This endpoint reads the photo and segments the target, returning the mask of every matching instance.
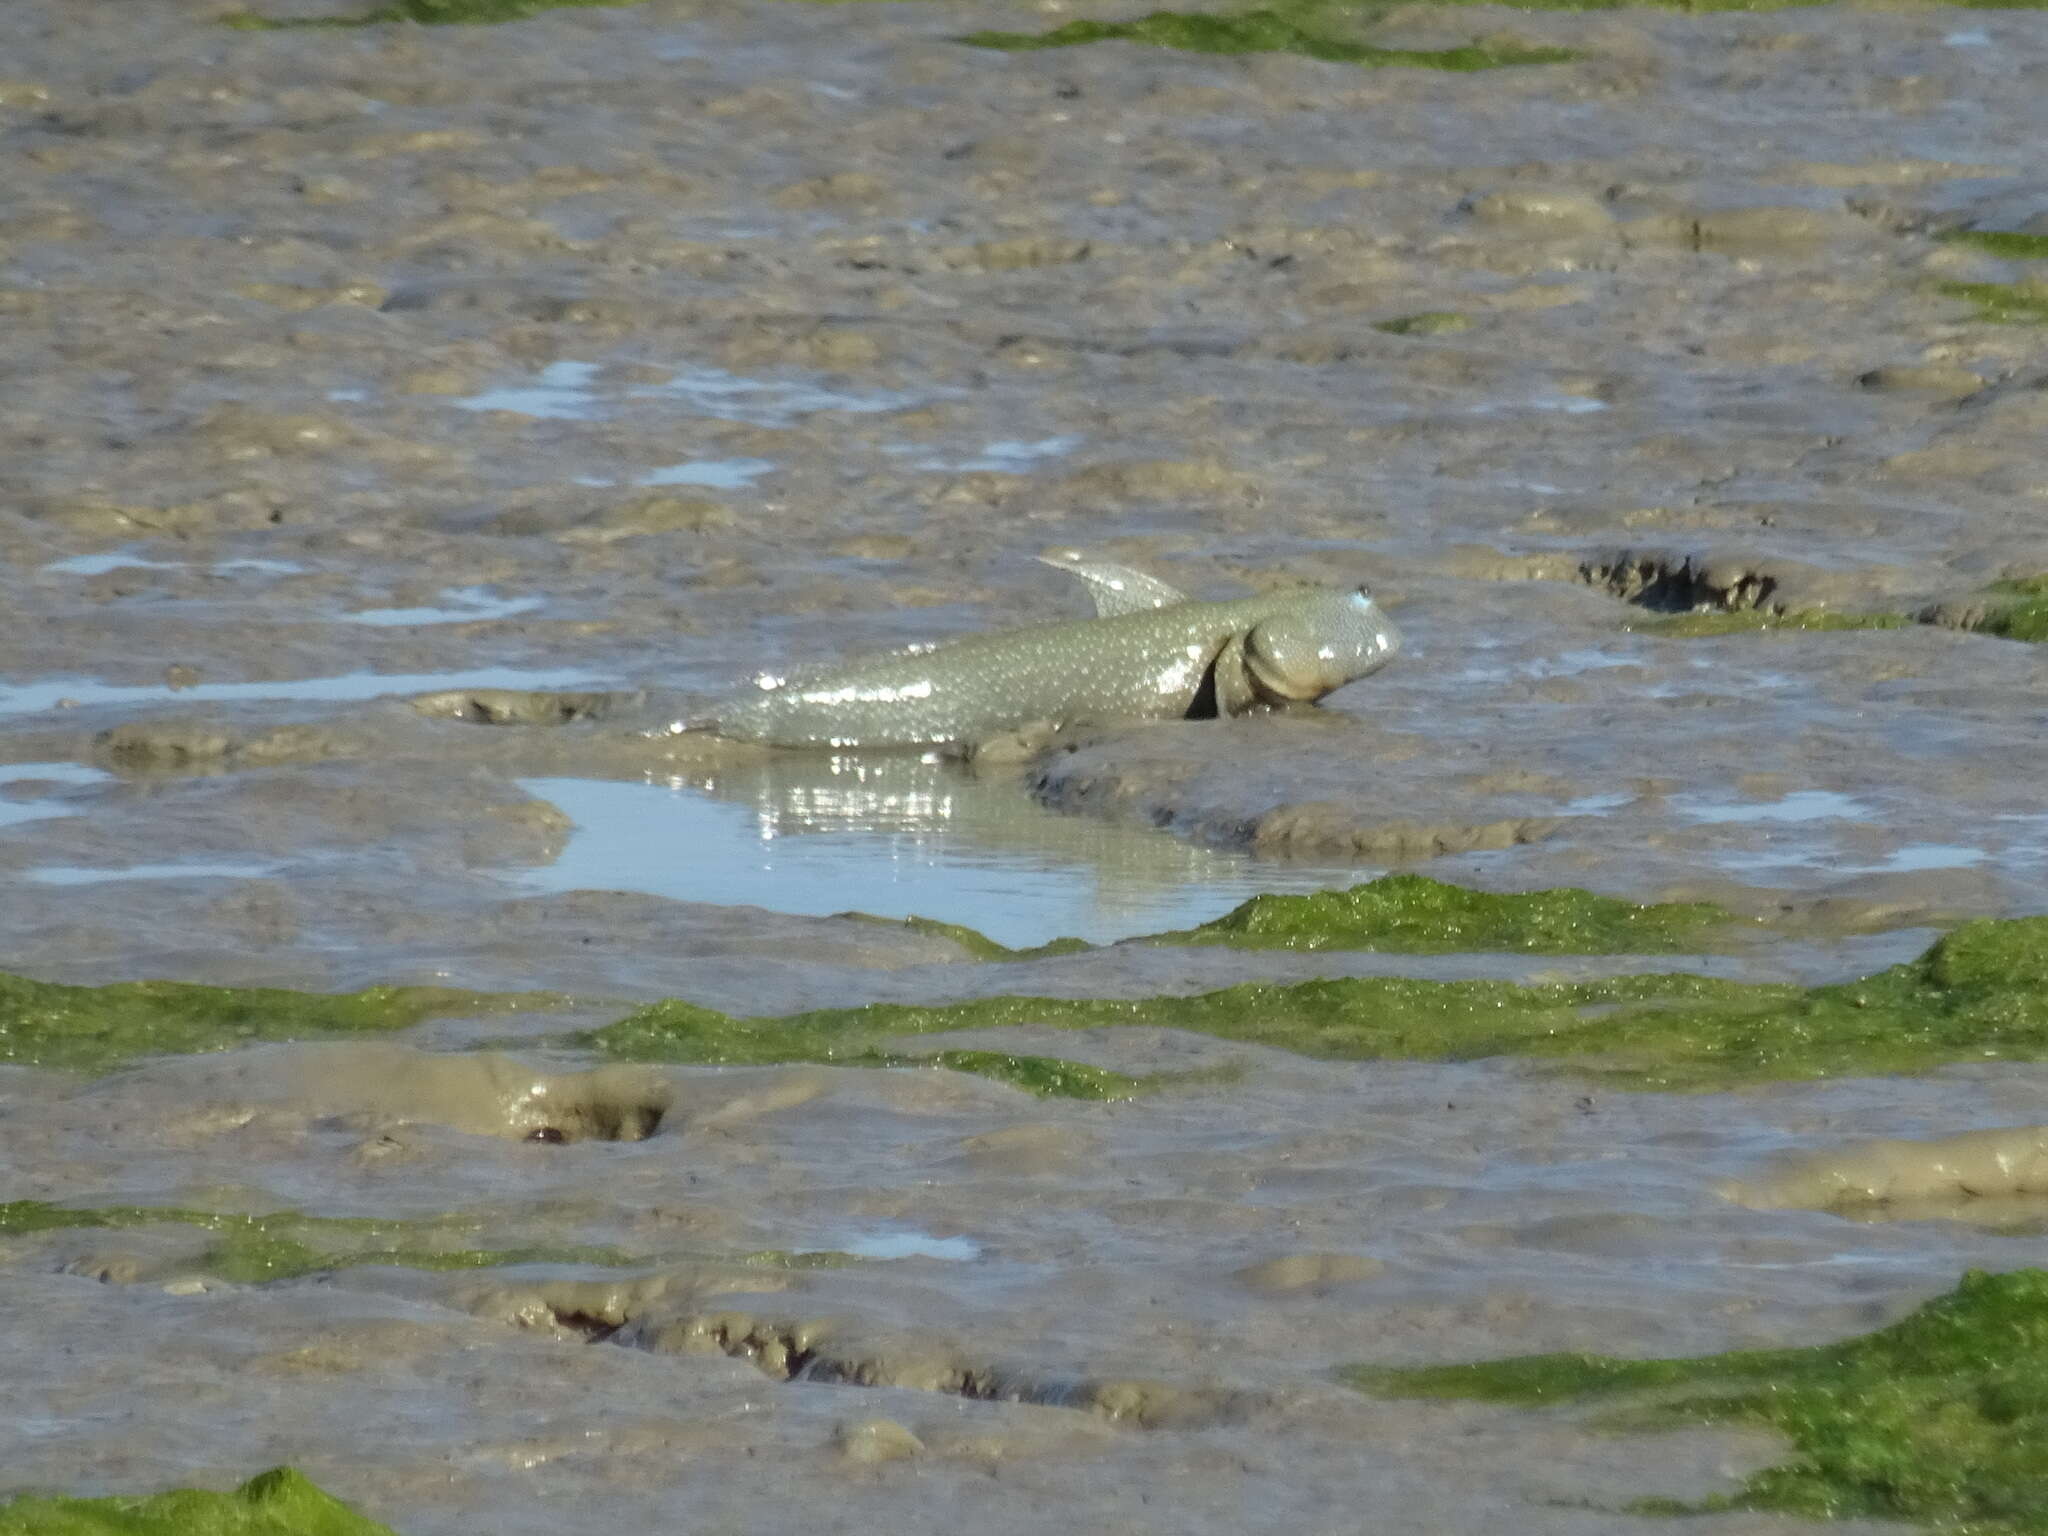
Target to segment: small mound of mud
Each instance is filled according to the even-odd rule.
[[[1784,1159],[1755,1181],[1732,1183],[1721,1190],[1726,1198],[1753,1209],[1852,1210],[1859,1207],[1894,1206],[1921,1208],[1934,1204],[2048,1194],[2048,1125],[1991,1129],[1931,1140],[1867,1140]]]
[[[267,766],[310,763],[357,755],[358,745],[334,730],[312,725],[286,725],[259,732],[245,732],[202,719],[167,719],[131,722],[100,733],[92,742],[93,759],[113,769],[132,772]]]
[[[556,1074],[542,1072],[495,1051],[439,1055],[389,1043],[302,1046],[253,1056],[235,1065],[230,1083],[237,1096],[251,1102],[279,1101],[374,1128],[401,1122],[439,1125],[459,1132],[557,1144],[587,1141],[639,1141],[655,1134],[666,1124],[675,1100],[675,1085],[657,1070],[618,1066]],[[208,1062],[194,1071],[229,1072]]]
[[[425,716],[496,726],[556,726],[603,719],[620,709],[633,707],[644,701],[644,693],[575,692],[555,693],[505,689],[457,689],[417,696],[407,701],[412,709]]]
[[[1389,821],[1362,822],[1354,811],[1333,802],[1305,802],[1275,807],[1253,820],[1244,841],[1256,851],[1266,855],[1355,857],[1375,862],[1399,863],[1480,850],[1492,851],[1544,841],[1562,824],[1555,818],[1510,818],[1486,823]]]
[[[1592,555],[1578,566],[1578,579],[1637,606],[1665,613],[1686,613],[1708,610],[1734,611],[1756,609],[1783,611],[1778,598],[1782,577],[1761,562],[1742,556],[1682,555],[1668,552],[1622,550]]]

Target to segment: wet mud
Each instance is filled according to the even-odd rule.
[[[2048,911],[2048,800],[2035,781],[2044,680],[2043,20],[2031,9],[1285,8],[1253,20],[958,0],[927,6],[647,1],[468,27],[416,0],[401,25],[241,27],[231,0],[17,0],[0,20],[0,375],[0,817],[0,1353],[10,1364],[1,1494],[210,1490],[317,1525],[326,1491],[407,1536],[689,1528],[1160,1532],[1492,1532],[1648,1532],[1661,1498],[1726,1536],[1802,1531],[1835,1484],[1786,1482],[1788,1422],[1715,1408],[1645,1448],[1582,1411],[1367,1395],[1346,1372],[1590,1351],[1638,1359],[1762,1351],[1830,1414],[1862,1389],[1789,1358],[1917,1317],[2024,1309],[2043,1224],[2039,946],[2015,920]],[[1313,710],[996,738],[938,761],[776,753],[648,732],[765,671],[1081,615],[1076,592],[1032,557],[1077,548],[1208,599],[1369,582],[1408,649]],[[1987,1377],[1956,1422],[1987,1444],[2033,1411],[2023,1383]],[[1961,1516],[1906,1498],[1829,1506],[1848,1530]],[[332,0],[274,0],[268,20],[321,21]]]

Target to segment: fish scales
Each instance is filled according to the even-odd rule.
[[[1214,687],[1220,713],[1247,713],[1276,703],[1316,697],[1385,663],[1399,647],[1398,634],[1366,593],[1315,591],[1196,603],[1142,574],[1099,564],[1066,566],[1089,583],[1105,616],[1049,624],[862,657],[781,677],[768,677],[687,727],[774,746],[826,748],[933,745],[977,741],[1019,726],[1185,718],[1207,684]]]

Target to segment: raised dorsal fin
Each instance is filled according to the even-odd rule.
[[[1121,564],[1085,560],[1075,553],[1037,557],[1041,562],[1075,576],[1087,586],[1100,617],[1110,617],[1153,610],[1188,601],[1186,594],[1155,578]]]

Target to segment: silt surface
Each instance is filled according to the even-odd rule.
[[[2030,279],[2033,247],[1950,232],[2047,233],[2048,31],[2030,10],[1798,8],[1756,15],[1401,7],[1360,24],[1373,48],[1570,49],[1570,60],[1463,73],[1108,43],[1007,54],[962,45],[972,31],[1046,32],[1082,14],[1058,4],[648,4],[551,12],[504,27],[232,30],[212,0],[15,0],[0,18],[0,605],[0,969],[45,980],[550,994],[545,1008],[451,1007],[359,1037],[0,1071],[0,1213],[0,1342],[5,1492],[230,1488],[281,1462],[402,1533],[981,1529],[996,1532],[1650,1532],[1636,1497],[1711,1498],[1784,1455],[1760,1430],[1690,1429],[1645,1447],[1564,1413],[1361,1397],[1339,1371],[1571,1350],[1640,1356],[1811,1344],[1888,1324],[1971,1268],[2038,1263],[2042,1191],[2023,1179],[1989,1197],[1926,1172],[2048,1122],[2048,1074],[2010,1062],[1682,1095],[1618,1091],[1548,1062],[1326,1061],[1169,1027],[964,1029],[914,1046],[1062,1058],[1163,1086],[1124,1101],[1038,1097],[973,1070],[604,1062],[578,1036],[664,998],[745,1015],[1018,996],[1144,999],[1338,975],[1543,981],[1662,969],[1812,986],[1907,960],[1955,920],[2048,912],[2043,653],[1994,616],[2048,566],[2043,330],[1969,294]],[[930,821],[974,858],[1096,869],[1104,937],[1153,931],[1151,892],[1305,870],[1336,886],[1399,867],[1478,887],[1717,903],[1750,929],[1690,956],[1113,946],[994,960],[934,928],[719,901],[717,882],[548,881],[585,833],[548,785],[667,786],[787,836]],[[1031,557],[1078,548],[1207,598],[1368,582],[1408,642],[1397,662],[1307,711],[988,742],[972,763],[852,762],[639,734],[764,671],[1083,614],[1080,591]],[[1689,1523],[1716,1536],[1806,1529],[1788,1516],[1732,1510]]]

